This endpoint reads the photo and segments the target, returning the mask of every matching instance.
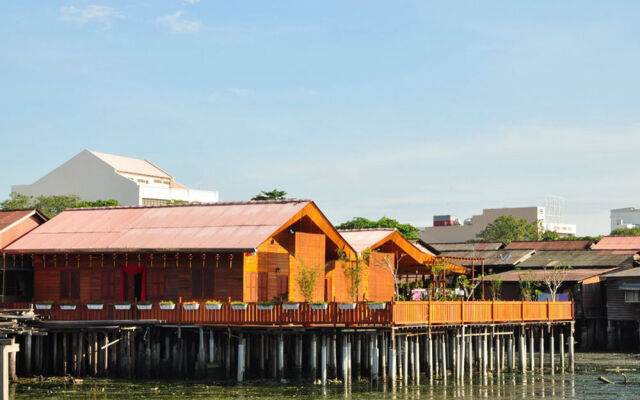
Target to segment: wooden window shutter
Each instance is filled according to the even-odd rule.
[[[73,299],[79,299],[80,297],[80,272],[78,271],[71,271],[69,272],[70,276],[70,284],[71,288],[70,292],[70,297]]]
[[[204,283],[203,292],[203,296],[208,299],[212,299],[214,296],[214,270],[211,268],[204,268],[203,271],[203,285]]]
[[[192,272],[192,298],[203,298],[203,270],[200,268],[193,268],[191,272]]]
[[[69,271],[60,271],[60,298],[63,299],[69,299],[70,292]]]
[[[263,301],[269,300],[267,298],[268,278],[268,274],[263,272],[259,272],[261,273],[258,273],[258,300]]]
[[[112,300],[114,298],[115,286],[115,275],[114,271],[103,271],[102,274],[101,289],[101,293],[102,299],[108,300]]]

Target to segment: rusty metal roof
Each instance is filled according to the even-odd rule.
[[[439,254],[439,256],[450,257],[455,257],[473,259],[485,259],[485,266],[505,266],[516,265],[526,260],[534,254],[535,250],[509,250],[503,249],[501,250],[471,251],[444,251]],[[463,261],[459,263],[466,266],[476,265],[474,266],[479,266],[479,261]]]
[[[633,265],[634,258],[632,254],[613,254],[607,251],[583,250],[570,250],[565,251],[541,251],[537,252],[530,258],[519,265],[522,268],[539,268],[550,267],[564,263],[568,264],[575,268],[604,267],[614,267],[629,266]]]
[[[440,252],[458,251],[489,250],[497,250],[503,248],[503,243],[499,242],[464,242],[460,243],[428,243],[428,245],[432,247],[436,250]]]
[[[539,270],[513,270],[491,275],[485,276],[483,280],[493,280],[499,278],[504,282],[517,282],[520,280],[521,274],[523,279],[537,281],[542,281],[548,271],[537,269]],[[618,268],[601,268],[597,269],[567,269],[564,281],[569,282],[579,282],[592,277],[604,274],[617,269]],[[480,278],[476,278],[478,281]]]
[[[530,249],[538,251],[547,250],[585,250],[594,242],[590,240],[558,240],[554,241],[520,241],[512,242],[504,248],[508,250],[517,249]]]
[[[640,236],[605,236],[598,241],[593,247],[594,250],[640,250]]]
[[[293,199],[291,200],[238,202],[148,207],[113,207],[66,210],[7,247],[5,251],[26,253],[45,252],[57,253],[68,252],[101,252],[155,250],[169,251],[176,250],[201,250],[238,251],[254,249],[312,201]]]
[[[349,244],[352,248],[358,252],[364,251],[393,233],[396,229],[392,228],[371,228],[369,229],[349,229],[337,230],[341,235]]]

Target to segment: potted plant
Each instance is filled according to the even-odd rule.
[[[236,301],[232,302],[231,303],[232,310],[246,310],[248,306],[248,303]]]
[[[386,307],[386,303],[384,302],[368,302],[367,304],[369,309],[376,310],[384,310]]]
[[[208,310],[220,310],[222,306],[222,303],[218,301],[212,300],[207,300],[205,303],[205,308]]]
[[[88,310],[101,310],[103,309],[104,303],[101,301],[89,301],[91,302],[87,302],[86,306]]]
[[[132,305],[128,302],[124,301],[125,302],[116,302],[114,306],[115,310],[122,311],[130,310],[131,306]]]
[[[257,309],[260,310],[272,310],[274,307],[274,303],[269,301],[262,301],[257,303]]]
[[[183,303],[183,307],[185,310],[192,311],[198,310],[200,305],[199,302],[195,301],[188,301]]]
[[[298,310],[300,305],[300,303],[296,302],[284,302],[283,305],[282,304],[284,310]]]
[[[66,303],[60,303],[59,306],[61,310],[76,310],[77,305],[74,303],[68,302],[64,302]]]
[[[310,303],[313,301],[313,295],[316,284],[316,270],[312,269],[307,269],[303,258],[297,257],[299,265],[299,269],[298,273],[296,277],[296,282],[299,288],[301,294],[305,302]],[[313,303],[311,308],[314,309],[313,304],[320,304],[318,303]]]
[[[51,310],[52,306],[54,302],[50,300],[45,300],[43,301],[39,301],[35,303],[35,308],[38,310]]]
[[[159,306],[161,310],[174,310],[175,308],[175,304],[173,301],[169,300],[163,300],[159,302]]]
[[[151,310],[153,305],[150,301],[144,301],[136,304],[137,309],[140,310]]]
[[[328,306],[328,303],[326,302],[313,302],[309,303],[313,311],[314,310],[327,310]]]
[[[359,292],[362,281],[362,272],[367,266],[369,261],[370,253],[369,249],[363,251],[361,255],[356,254],[355,258],[353,260],[343,249],[338,249],[337,251],[343,271],[348,283],[348,291],[351,303],[339,303],[339,309],[344,310],[355,310],[359,296]]]

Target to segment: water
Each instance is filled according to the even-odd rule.
[[[577,374],[535,375],[523,376],[504,374],[499,378],[491,379],[485,384],[478,382],[472,385],[435,384],[416,387],[400,388],[394,393],[381,388],[373,389],[366,383],[355,385],[347,393],[341,384],[329,385],[326,389],[310,384],[269,384],[256,382],[242,386],[226,386],[198,383],[155,381],[136,382],[112,380],[85,380],[83,384],[75,385],[58,381],[24,382],[11,386],[11,399],[185,399],[206,399],[217,400],[240,399],[256,399],[260,400],[289,398],[302,399],[390,399],[404,400],[423,399],[538,399],[582,399],[586,400],[627,399],[640,399],[640,357],[633,355],[621,355],[601,354],[578,356]],[[617,367],[625,368],[629,383],[623,384],[624,376],[610,369]],[[616,384],[604,384],[597,379],[602,374]]]

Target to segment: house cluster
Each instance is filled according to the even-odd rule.
[[[606,236],[598,241],[586,240],[536,241],[513,242],[506,245],[502,243],[420,243],[435,255],[454,259],[467,258],[484,260],[483,264],[474,266],[476,276],[482,276],[482,283],[476,290],[476,297],[492,298],[491,281],[497,280],[501,282],[498,296],[500,300],[522,300],[522,285],[532,281],[535,298],[540,301],[546,301],[550,296],[548,286],[543,283],[555,274],[562,281],[557,294],[557,300],[573,300],[578,344],[583,349],[622,349],[640,346],[640,269],[638,265],[640,258],[640,236]],[[461,265],[471,267],[471,263],[462,260]]]

